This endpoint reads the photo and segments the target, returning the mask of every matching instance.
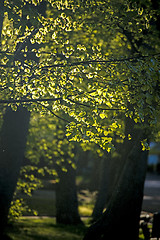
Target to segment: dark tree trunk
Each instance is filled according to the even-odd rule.
[[[111,156],[113,155],[109,153],[105,159],[103,159],[101,169],[100,185],[99,186],[98,193],[94,209],[92,215],[92,222],[94,222],[99,219],[102,215],[105,208],[107,208],[111,197],[115,187],[119,178],[119,174],[121,173],[121,169],[124,163],[124,160],[121,155],[121,148],[122,146],[125,147],[121,144],[117,146],[117,152],[115,156]]]
[[[12,110],[12,109],[8,107],[4,116],[3,123],[1,131],[0,140],[0,233],[2,234],[7,223],[8,214],[10,206],[16,186],[18,177],[24,154],[26,142],[26,138],[28,130],[30,115],[26,108],[20,107],[19,106],[16,112]]]
[[[1,131],[0,140],[1,145],[0,146],[0,215],[0,239],[7,237],[2,236],[7,223],[8,214],[10,206],[16,186],[19,174],[20,169],[22,165],[22,161],[24,157],[24,153],[26,144],[26,139],[28,131],[30,116],[30,114],[26,108],[19,106],[16,112],[12,110],[12,109],[8,107],[4,116],[3,123]],[[3,16],[2,12],[4,1],[0,1],[0,8],[1,12],[0,17],[0,37],[1,33],[3,24]],[[43,1],[38,8],[38,11],[45,15],[46,6],[46,2]],[[38,62],[38,58],[35,58],[35,53],[31,54],[28,54],[27,59],[33,59]],[[15,60],[17,56],[23,63],[23,55],[19,55],[16,51],[15,56]],[[32,46],[27,42],[29,48],[36,48],[32,44]],[[22,18],[26,17],[24,11]],[[30,25],[30,22],[27,23]]]
[[[99,219],[102,215],[105,207],[108,207],[109,202],[115,187],[116,186],[118,182],[119,176],[121,174],[122,168],[124,164],[125,159],[128,153],[131,148],[128,144],[128,141],[125,140],[123,144],[117,144],[115,140],[116,151],[114,155],[110,153],[106,153],[106,155],[102,162],[101,166],[100,183],[98,191],[98,193],[95,205],[92,216],[92,222],[94,222]],[[130,126],[131,122],[126,120],[126,125],[125,134],[128,135],[130,127],[129,125],[128,127],[128,122]]]
[[[3,119],[3,124],[1,129],[0,138],[0,239],[4,240],[10,238],[5,235],[5,229],[7,224],[9,208],[11,203],[16,186],[20,168],[24,154],[25,147],[26,143],[26,136],[27,134],[30,115],[28,111],[25,108],[19,107],[15,113],[11,108],[7,108],[6,112]],[[0,17],[0,46],[1,44],[1,37],[4,15],[3,17],[4,9],[4,0],[0,1],[0,8],[1,12]]]
[[[119,170],[121,173],[118,180],[109,203],[107,210],[97,222],[90,227],[84,239],[85,240],[90,240],[88,239],[97,240],[104,239],[102,240],[119,239],[128,240],[128,238],[131,240],[138,240],[139,226],[139,220],[141,209],[142,202],[143,198],[143,190],[144,184],[147,165],[147,152],[142,152],[141,148],[141,141],[143,138],[143,131],[140,129],[135,129],[133,121],[131,119],[127,119],[126,126],[126,133],[130,131],[132,134],[132,140],[128,141],[127,137],[124,143],[124,148],[122,152],[122,155],[124,159],[121,163]]]
[[[56,219],[57,223],[64,224],[78,224],[82,223],[78,212],[78,207],[77,192],[75,180],[76,178],[76,172],[74,168],[68,163],[66,163],[65,166],[67,171],[62,171],[62,169],[58,168],[57,173],[58,171],[59,181],[56,187]]]
[[[100,183],[101,179],[100,175],[101,169],[101,165],[103,165],[102,162],[103,160],[99,158],[96,157],[94,152],[92,152],[90,151],[88,155],[90,159],[91,162],[92,160],[92,165],[89,167],[91,168],[89,172],[88,171],[88,175],[86,172],[87,178],[89,178],[90,179],[88,185],[85,187],[87,188],[91,191],[97,191],[99,188]],[[84,152],[84,161],[86,161],[86,152]]]
[[[110,184],[111,186],[110,179],[110,175],[109,173],[111,161],[111,154],[106,154],[107,156],[102,159],[100,173],[100,182],[97,196],[95,205],[93,211],[92,215],[92,219],[93,223],[95,221],[102,216],[103,211],[107,203],[107,199],[109,199],[110,191]]]
[[[110,205],[108,207],[107,211],[103,214],[102,218],[91,227],[83,240],[93,239],[91,240],[98,240],[102,239],[104,240],[115,239],[132,240],[138,240],[139,224],[139,218],[141,210],[141,206],[143,197],[143,188],[145,176],[144,169],[146,169],[146,157],[141,157],[144,153],[140,156],[135,156],[140,162],[137,166],[131,167],[136,163],[131,162],[135,160],[132,159],[133,155],[129,157],[130,161],[127,162],[125,172],[120,180],[119,184],[116,188],[114,193],[111,199]]]
[[[0,47],[1,45],[1,38],[2,30],[4,15],[4,0],[1,0],[0,3],[0,12],[1,10],[0,19]]]

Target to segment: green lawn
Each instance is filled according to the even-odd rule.
[[[22,217],[16,222],[11,225],[8,229],[8,234],[12,239],[13,240],[82,240],[87,228],[88,224],[88,220],[85,220],[85,226],[81,225],[77,226],[72,226],[62,225],[56,224],[55,219],[56,218],[34,218]],[[140,230],[140,233],[139,240],[143,240],[144,238],[142,233]],[[127,232],[126,230],[126,234],[128,234]]]
[[[39,219],[29,218],[24,217],[19,219],[19,220],[9,227],[8,231],[8,235],[14,240],[65,240],[78,240],[82,239],[86,230],[86,226],[71,226],[57,225],[54,218],[37,218]]]
[[[82,240],[86,230],[86,226],[89,226],[88,221],[89,223],[89,218],[85,218],[85,226],[76,226],[57,225],[55,219],[50,217],[55,216],[56,212],[55,202],[55,198],[52,190],[48,189],[47,188],[48,192],[41,191],[34,193],[32,197],[26,197],[24,198],[30,208],[35,210],[38,212],[39,218],[35,218],[23,217],[18,220],[9,227],[8,231],[8,235],[14,240]],[[94,206],[95,198],[95,193],[92,193],[87,190],[85,190],[78,194],[79,204],[79,212],[82,217],[90,217]],[[141,229],[139,239],[140,240],[144,239]],[[49,216],[46,218],[39,216]],[[127,235],[127,230],[126,233]]]
[[[39,191],[38,194],[36,193],[33,194],[32,197],[27,196],[23,195],[21,196],[26,202],[30,209],[36,210],[39,216],[47,216],[52,217],[56,215],[55,197],[53,193],[53,191]],[[79,211],[80,215],[84,217],[88,217],[91,216],[92,212],[94,207],[95,195],[94,193],[91,193],[87,190],[85,190],[78,194],[79,204]],[[31,215],[32,213],[31,214],[26,212],[24,215]]]

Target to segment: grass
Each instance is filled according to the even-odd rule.
[[[23,217],[11,225],[8,230],[8,235],[14,240],[54,240],[82,240],[86,230],[87,225],[89,225],[85,219],[85,226],[75,226],[57,225],[55,219],[50,217],[55,216],[56,210],[55,201],[55,197],[53,193],[53,190],[48,188],[46,192],[41,191],[37,194],[33,194],[32,197],[25,197],[25,199],[30,208],[35,210],[38,212],[38,216],[48,216],[47,218],[41,217],[37,218],[33,218]],[[89,192],[88,190],[81,190],[78,195],[79,205],[79,212],[82,217],[90,217],[95,203],[95,199],[96,193]],[[139,240],[144,240],[144,236],[140,228]],[[88,223],[90,219],[88,218]]]
[[[85,235],[86,230],[86,226],[88,226],[88,219],[84,220],[85,225],[79,225],[75,226],[63,225],[56,224],[55,219],[56,218],[48,218],[50,217],[44,218],[42,217],[38,218],[34,218],[22,217],[16,222],[10,225],[8,229],[8,233],[9,237],[13,240],[65,240],[82,240],[84,235]],[[140,231],[139,240],[144,240],[144,237],[141,230]],[[126,229],[126,234],[128,234],[127,231]]]
[[[43,198],[39,197],[34,196],[30,197],[26,197],[25,200],[30,209],[32,209],[36,210],[39,216],[55,216],[56,210],[55,204],[55,200],[45,197],[46,198],[42,197]],[[24,215],[29,215],[28,213],[24,213]]]
[[[46,216],[51,217],[56,215],[56,211],[55,200],[45,198],[45,199],[37,197],[33,197],[35,198],[27,198],[26,201],[28,206],[32,209],[36,210],[39,216]],[[83,203],[83,205],[79,205],[78,209],[79,211],[80,216],[84,217],[88,217],[92,215],[93,207],[93,205],[91,204],[84,205]],[[27,213],[24,215],[32,215],[32,213]]]
[[[29,218],[24,217],[22,218],[21,218],[16,222],[11,225],[8,230],[8,235],[14,240],[54,240],[78,240],[82,239],[84,235],[86,230],[86,226],[75,226],[57,225],[54,218],[37,218],[39,219]]]
[[[36,193],[31,196],[33,197],[26,196],[22,196],[29,207],[29,208],[37,211],[38,212],[38,216],[47,216],[52,217],[56,215],[55,197],[52,192],[54,191],[50,191],[45,192],[43,191],[39,191],[38,194]],[[92,193],[87,190],[83,190],[78,194],[79,206],[78,208],[80,216],[84,217],[88,217],[91,216],[94,207],[95,197],[95,193]],[[26,212],[24,215],[29,215],[31,214]],[[53,194],[48,194],[51,193]]]

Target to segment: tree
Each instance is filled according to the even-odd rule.
[[[130,32],[130,30],[126,28],[121,28],[123,29],[123,33],[127,38],[130,43],[131,43],[132,49],[133,54],[138,53],[141,51],[140,49],[142,46],[150,51],[151,50],[151,46],[145,42],[145,45],[144,42],[143,43],[142,38],[138,40],[139,39],[135,40],[134,38],[135,36],[134,34]],[[145,1],[131,1],[138,5],[135,6],[139,7],[139,10],[143,11],[143,9],[148,10],[150,9],[155,10],[159,8],[159,6],[157,2],[156,1],[152,1],[152,3],[149,3],[149,1],[143,2]],[[102,203],[101,194],[99,194],[98,197],[97,202],[102,204],[101,205],[100,204],[101,209],[97,208],[98,205],[95,206],[95,209],[92,216],[96,218],[96,214],[94,214],[98,211],[99,216],[101,215],[103,210],[106,203],[105,199]],[[114,182],[113,175],[115,176],[116,175],[116,171],[115,170],[113,171],[114,162],[116,163],[112,158],[111,165],[111,170],[110,176],[113,176],[111,177],[110,178],[110,182]],[[157,27],[158,32],[159,30],[159,26],[158,22],[159,16],[160,15],[156,14],[156,18],[152,24]],[[120,162],[120,160],[123,164],[122,155],[122,153],[119,148],[118,153],[118,162]],[[120,147],[124,149],[126,149],[125,145],[120,144]],[[143,33],[145,36],[148,32],[143,29]],[[149,133],[148,136],[149,139],[151,137]],[[108,192],[109,190],[110,189],[108,185]],[[117,170],[118,166],[118,164],[116,167]],[[116,152],[117,152],[117,146],[116,148]],[[146,169],[144,166],[144,170]],[[113,154],[114,156],[115,154],[115,153]],[[118,25],[120,26],[119,23]],[[112,185],[114,184],[109,184]],[[114,171],[114,175],[113,173]],[[106,176],[105,177],[106,179]],[[113,191],[113,188],[112,189]]]
[[[4,234],[5,228],[7,224],[9,209],[10,208],[19,175],[20,169],[21,168],[24,156],[26,141],[27,134],[29,125],[30,113],[27,109],[27,107],[22,106],[6,107],[6,111],[4,115],[0,138],[1,140],[0,163],[1,167],[0,172],[0,187],[1,205],[0,207],[1,211],[1,215],[0,230],[1,238],[8,238]],[[3,15],[5,12],[6,2],[2,0],[0,7],[1,7],[0,28],[0,45],[2,50],[4,42],[8,41],[4,38],[3,29],[8,27],[10,32],[14,25],[12,27],[7,21],[7,17]],[[8,89],[11,94],[13,89],[10,84],[10,80],[14,82],[14,89],[15,87],[15,75],[11,76],[9,73],[5,76],[6,80],[5,84],[1,81],[1,88],[2,92],[1,97],[5,95],[4,90]],[[11,59],[15,61],[18,59],[21,63],[25,61],[25,59],[19,52],[23,49],[22,45],[17,44],[16,49]],[[7,58],[3,51],[1,51],[1,60],[4,64]],[[36,60],[34,52],[25,58],[31,59]],[[21,19],[26,20],[26,14],[24,10],[21,13]],[[1,69],[1,75],[3,79],[4,74],[3,69]],[[29,21],[26,26],[30,25]],[[13,44],[9,44],[9,47]],[[10,57],[10,52],[8,56]],[[23,29],[22,34],[23,36]]]
[[[78,205],[77,192],[75,180],[76,180],[76,174],[75,170],[72,166],[72,165],[66,162],[65,167],[66,171],[62,171],[62,169],[57,170],[59,178],[59,181],[56,186],[56,222],[62,224],[71,224],[73,225],[78,224],[82,224],[78,211]]]
[[[56,219],[57,223],[64,224],[73,224],[73,225],[82,223],[78,212],[78,205],[76,183],[76,165],[75,161],[76,155],[74,143],[70,143],[67,139],[65,135],[65,127],[64,122],[60,119],[56,119],[55,116],[46,115],[42,117],[38,114],[33,114],[31,122],[31,127],[29,133],[26,156],[35,166],[43,159],[43,164],[42,169],[38,169],[38,172],[46,172],[51,174],[53,178],[57,181],[56,186]]]
[[[92,221],[95,222],[99,218],[102,216],[104,209],[108,207],[109,202],[116,185],[117,185],[119,176],[121,172],[121,167],[124,164],[125,154],[122,158],[122,151],[127,148],[123,142],[119,137],[114,136],[113,138],[115,149],[115,151],[109,153],[105,153],[103,159],[101,166],[100,182],[96,202],[93,210],[92,217]]]
[[[141,211],[141,207],[143,196],[143,187],[144,183],[147,164],[147,152],[143,152],[141,148],[140,141],[143,137],[143,131],[135,128],[135,125],[133,121],[127,119],[127,131],[131,132],[132,128],[132,140],[125,139],[124,146],[128,145],[127,148],[122,148],[124,149],[122,157],[123,163],[118,170],[122,173],[118,175],[118,180],[114,190],[111,196],[109,204],[107,210],[101,217],[89,230],[84,239],[106,239],[109,237],[115,239],[119,236],[123,236],[124,240],[128,238],[125,234],[126,228],[128,232],[132,232],[129,239],[138,239],[139,227],[139,216]],[[140,138],[138,140],[137,136]]]
[[[19,174],[21,164],[24,156],[24,152],[29,121],[29,117],[30,115],[26,109],[19,107],[16,113],[11,110],[12,109],[8,109],[4,117],[3,123],[1,131],[1,137],[0,160],[1,158],[0,165],[0,209],[1,213],[0,226],[0,235],[2,239],[4,238],[3,233],[7,223],[8,215],[9,210],[10,206],[16,186],[17,181]]]
[[[20,168],[22,161],[24,153],[26,139],[27,131],[29,123],[29,114],[26,108],[18,107],[16,114],[11,108],[7,108],[5,115],[4,113],[3,123],[1,129],[0,142],[1,140],[0,159],[0,210],[1,214],[0,227],[0,238],[4,239],[8,238],[4,234],[4,230],[7,224],[8,215],[11,202],[13,198],[13,194],[15,190],[18,177]],[[4,1],[1,1],[0,6],[1,11],[0,22],[0,47],[1,45],[1,41],[2,29],[4,17],[3,18],[4,10]]]
[[[112,184],[110,172],[111,157],[110,153],[106,153],[106,156],[104,156],[101,163],[100,176],[100,181],[99,186],[98,193],[95,205],[93,210],[92,217],[92,221],[94,222],[102,216],[103,211],[107,205],[108,201],[110,197],[111,191],[110,193],[111,188],[111,184]]]
[[[156,27],[156,22],[159,15],[158,11],[152,9],[148,3],[147,8],[124,1],[73,1],[56,1],[48,0],[48,14],[46,18],[35,12],[34,16],[28,8],[27,18],[37,24],[39,28],[27,27],[23,26],[25,34],[21,37],[21,29],[19,21],[21,10],[28,1],[23,2],[16,0],[16,15],[14,14],[15,8],[12,3],[5,2],[9,21],[8,27],[4,28],[3,35],[4,42],[1,47],[2,52],[1,65],[3,73],[2,82],[3,94],[0,104],[17,104],[32,103],[29,110],[49,111],[57,115],[64,111],[63,119],[68,114],[72,119],[67,128],[67,135],[70,140],[96,143],[108,152],[114,150],[113,139],[115,133],[124,143],[125,149],[123,155],[125,165],[119,167],[123,170],[119,178],[118,191],[114,191],[108,210],[103,216],[100,223],[104,223],[105,228],[101,228],[98,224],[94,226],[100,235],[95,234],[94,238],[108,237],[112,228],[108,227],[114,225],[114,213],[117,212],[118,216],[125,220],[128,215],[123,215],[125,203],[128,207],[128,202],[136,196],[140,196],[135,201],[139,207],[133,218],[134,232],[133,236],[137,239],[138,217],[140,210],[145,168],[145,162],[143,156],[141,162],[136,160],[141,159],[141,148],[147,149],[148,139],[155,128],[159,109],[159,37]],[[42,45],[39,50],[33,49],[39,59],[38,65],[33,59],[22,62],[18,60],[14,61],[12,57],[16,44],[20,44],[19,52],[25,56],[28,51],[27,47],[21,51],[28,41]],[[5,48],[9,36],[13,38],[15,43],[9,45],[11,56],[7,54]],[[135,183],[127,194],[128,186],[125,182],[129,184],[135,177]],[[29,6],[39,4],[39,0],[29,1]],[[129,129],[126,125],[130,124],[130,119],[134,122]],[[120,231],[119,237],[124,237],[124,232]],[[12,20],[15,24],[12,32],[11,30]],[[135,187],[139,182],[138,189],[135,195]],[[143,131],[136,131],[138,126]],[[6,76],[10,76],[8,81],[6,83]],[[85,238],[89,235],[93,231],[89,231]],[[136,169],[137,176],[133,177]],[[133,205],[132,210],[137,206]],[[127,116],[127,121],[123,121]]]

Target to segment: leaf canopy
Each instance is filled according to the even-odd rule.
[[[92,0],[86,1],[79,0],[75,1],[69,0],[62,1],[16,0],[10,1],[4,0],[4,6],[1,10],[1,16],[4,14],[0,51],[0,73],[1,77],[0,88],[0,103],[4,105],[10,105],[14,108],[21,104],[25,105],[29,110],[43,113],[48,112],[57,116],[64,112],[63,117],[67,123],[67,136],[72,140],[88,142],[93,142],[110,151],[112,147],[112,140],[114,133],[123,139],[123,116],[134,118],[134,122],[155,129],[159,115],[160,91],[159,69],[160,43],[159,32],[157,28],[157,19],[160,10],[154,10],[149,2],[140,5],[127,1],[96,1]]]

